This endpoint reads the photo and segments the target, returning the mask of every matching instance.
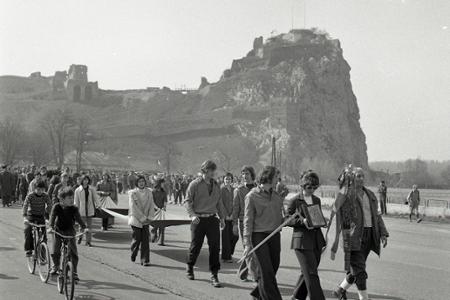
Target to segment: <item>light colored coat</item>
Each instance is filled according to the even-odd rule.
[[[152,193],[152,190],[148,188],[144,188],[146,194],[142,195],[138,190],[140,189],[136,188],[129,192],[129,212],[128,225],[137,227],[141,228],[145,225],[149,225],[151,220],[153,220],[155,211],[155,206]]]
[[[80,212],[81,217],[93,217],[95,214],[95,208],[100,206],[99,205],[97,200],[96,189],[91,186],[89,186],[89,195],[87,201],[86,201],[85,197],[85,193],[83,188],[84,187],[80,186],[75,190],[74,195],[74,205],[78,207]],[[87,214],[86,211],[86,206],[87,208]]]

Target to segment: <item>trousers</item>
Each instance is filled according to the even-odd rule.
[[[209,268],[212,274],[216,274],[220,269],[220,261],[219,257],[220,253],[220,222],[218,218],[214,216],[200,219],[200,223],[196,224],[191,223],[191,243],[188,255],[187,262],[188,266],[194,266],[200,253],[204,240],[205,236],[206,236],[209,248]]]
[[[53,241],[52,254],[52,258],[54,266],[58,267],[60,266],[61,248],[61,247],[63,240],[62,238],[54,234]],[[70,257],[73,267],[74,272],[77,273],[77,267],[79,259],[78,254],[77,247],[75,239],[70,239],[68,242],[68,253]],[[62,235],[71,236],[75,235],[75,231],[70,231],[66,232],[60,232]]]
[[[238,236],[233,235],[233,222],[230,220],[226,220],[225,223],[225,227],[222,231],[222,259],[227,260],[232,259],[232,255],[234,254],[236,244],[238,240]]]
[[[347,281],[351,284],[356,283],[358,290],[367,290],[367,281],[368,275],[366,271],[366,261],[369,254],[371,250],[372,242],[372,228],[366,227],[368,228],[364,228],[361,246],[359,251],[351,251],[350,260],[350,272],[348,272],[346,277]]]
[[[295,253],[299,262],[301,269],[301,274],[297,282],[296,288],[294,289],[293,298],[301,300],[305,300],[308,294],[310,300],[325,300],[325,296],[321,287],[320,280],[318,274],[318,266],[320,262],[321,254],[321,250],[317,249],[311,250],[295,249]]]
[[[279,232],[254,252],[256,256],[259,267],[260,273],[257,279],[257,285],[251,293],[252,296],[261,300],[282,300],[282,298],[277,283],[276,276],[280,263],[281,242],[280,237],[280,233]],[[270,234],[268,233],[258,233],[252,233],[252,241],[253,247],[260,243],[265,238]]]
[[[136,258],[137,256],[140,249],[140,257],[142,263],[150,263],[150,254],[149,225],[143,225],[142,228],[131,226],[132,230],[132,241],[131,246],[132,258]]]

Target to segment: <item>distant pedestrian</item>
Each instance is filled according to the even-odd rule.
[[[410,211],[409,216],[409,221],[412,222],[412,216],[415,212],[416,216],[416,220],[418,224],[422,221],[422,217],[421,219],[419,214],[420,196],[420,192],[418,189],[417,185],[413,185],[412,189],[409,194],[408,193],[407,199],[409,206]]]
[[[14,197],[16,187],[15,184],[15,180],[13,174],[8,170],[7,165],[3,165],[1,169],[3,170],[0,173],[0,196],[2,200],[3,207],[7,206],[7,207],[11,206],[11,202]]]
[[[378,188],[379,200],[380,205],[379,205],[381,212],[381,214],[387,214],[387,187],[385,181],[381,181],[381,182]]]

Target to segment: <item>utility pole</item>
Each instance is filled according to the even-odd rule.
[[[277,161],[276,143],[276,140],[274,136],[272,136],[272,150],[271,165],[275,167],[276,167]]]

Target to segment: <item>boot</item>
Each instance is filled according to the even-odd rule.
[[[337,289],[333,291],[333,295],[338,299],[341,300],[347,300],[346,290],[341,287],[338,287]]]
[[[213,287],[217,288],[221,288],[222,286],[218,279],[218,275],[216,274],[212,274],[211,279],[211,283],[213,286]]]
[[[193,270],[193,266],[189,265],[187,265],[186,275],[189,280],[195,280],[194,272]]]

